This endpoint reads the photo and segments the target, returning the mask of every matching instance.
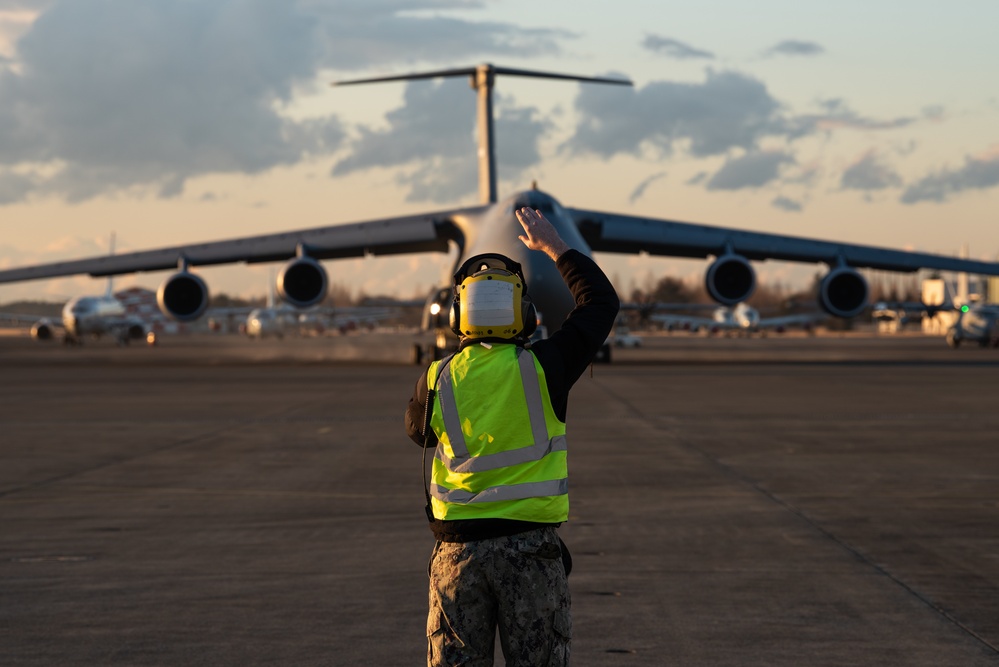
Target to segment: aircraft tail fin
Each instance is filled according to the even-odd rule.
[[[333,82],[332,86],[343,86],[370,83],[439,78],[459,76],[469,76],[472,89],[477,90],[478,102],[477,121],[480,201],[485,205],[497,202],[497,183],[493,128],[492,89],[496,75],[542,78],[633,86],[632,82],[626,78],[590,77],[496,66],[486,63],[473,67],[455,68],[399,75],[349,80]]]
[[[107,298],[112,298],[114,290],[113,283],[114,275],[109,275],[108,278],[105,296]],[[110,235],[109,244],[109,256],[113,256],[115,253],[115,247],[116,235],[113,230]]]
[[[501,75],[556,79],[598,83],[603,83],[633,86],[630,80],[623,78],[599,77],[591,77],[523,69],[494,66],[490,64],[484,64],[476,67],[454,68],[424,72],[340,81],[333,82],[331,86],[341,86],[383,82],[441,78],[459,76],[477,77],[480,72],[487,72],[490,76]]]
[[[275,291],[276,281],[273,268],[270,273],[270,278],[268,282],[269,288],[267,294],[266,308],[273,310],[275,307]]]

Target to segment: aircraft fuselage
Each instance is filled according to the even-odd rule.
[[[128,316],[124,306],[118,299],[111,297],[82,296],[73,298],[65,304],[62,313],[62,321],[68,338],[79,340],[86,336],[116,335],[120,340],[144,336],[143,323],[137,318]]]
[[[538,190],[525,190],[517,193],[492,206],[473,224],[459,225],[465,237],[464,251],[458,259],[456,266],[470,257],[485,253],[500,253],[521,264],[528,284],[528,293],[548,330],[556,331],[574,307],[575,303],[556,266],[544,253],[528,249],[518,237],[525,233],[515,214],[516,210],[525,206],[539,210],[552,224],[569,246],[589,256],[592,252],[572,220],[553,197]]]

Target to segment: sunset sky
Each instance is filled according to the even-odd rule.
[[[119,252],[430,211],[477,203],[473,93],[463,78],[331,89],[330,81],[482,63],[586,75],[622,75],[634,80],[635,88],[500,77],[495,88],[500,196],[533,182],[568,206],[948,254],[968,244],[973,258],[995,259],[999,248],[999,4],[993,1],[851,0],[832,2],[705,0],[701,2],[542,0],[0,0],[0,268],[103,255],[114,232]],[[423,295],[441,280],[451,260],[438,255],[327,261],[331,281],[371,294]],[[597,254],[620,290],[667,274],[690,279],[703,273],[705,262]],[[82,277],[0,286],[0,303],[26,298],[53,299],[104,291],[103,281]],[[271,268],[238,266],[202,270],[212,291],[248,296],[264,294]],[[765,262],[757,266],[762,282],[804,283],[817,267]],[[120,278],[116,284],[156,287],[166,273]]]

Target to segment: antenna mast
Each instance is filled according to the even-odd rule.
[[[383,77],[334,82],[332,86],[339,86],[381,82],[463,76],[468,76],[471,86],[477,93],[477,122],[480,201],[485,204],[497,202],[497,188],[492,91],[496,74],[517,76],[556,79],[632,86],[632,82],[626,79],[595,77],[585,77],[537,71],[498,67],[485,63],[472,68],[461,68]]]

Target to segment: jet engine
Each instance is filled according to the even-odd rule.
[[[33,325],[30,332],[33,339],[41,341],[51,340],[54,336],[54,328],[50,320],[46,319],[42,319]]]
[[[278,274],[276,284],[278,294],[284,301],[297,308],[308,308],[321,302],[327,294],[328,282],[326,271],[318,261],[308,256],[300,256],[287,263]]]
[[[753,294],[756,284],[755,272],[751,264],[745,257],[729,253],[719,257],[709,266],[705,278],[705,286],[710,296],[717,302],[726,306],[731,306],[746,300]]]
[[[869,292],[867,282],[859,272],[848,266],[840,266],[831,270],[820,282],[818,298],[820,306],[828,313],[834,316],[842,318],[849,318],[858,315],[866,305]]]
[[[187,271],[179,271],[168,278],[162,283],[157,292],[157,302],[161,311],[176,320],[182,322],[193,321],[203,314],[209,305],[209,292],[206,283],[198,276]]]

